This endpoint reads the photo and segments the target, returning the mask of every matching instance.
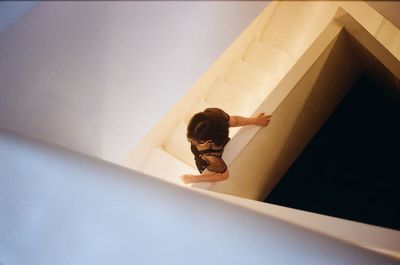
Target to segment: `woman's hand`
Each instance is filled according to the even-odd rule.
[[[266,127],[270,123],[272,115],[265,115],[265,113],[260,113],[259,115],[255,117],[256,121],[255,119],[255,125]]]
[[[186,184],[190,184],[195,182],[194,175],[188,174],[184,175],[183,175],[180,177],[183,183]]]
[[[229,172],[227,168],[224,173],[217,173],[206,169],[206,170],[201,173],[203,174],[197,175],[185,174],[180,177],[183,183],[185,184],[189,184],[199,182],[214,182],[223,181],[229,178]]]

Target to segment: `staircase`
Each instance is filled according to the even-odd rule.
[[[55,264],[66,261],[71,264],[107,264],[258,264],[267,260],[272,264],[398,264],[400,257],[399,231],[372,226],[272,205],[257,201],[271,189],[346,92],[348,87],[364,68],[353,48],[358,45],[365,48],[365,53],[379,60],[395,78],[400,79],[400,35],[398,29],[367,5],[358,1],[341,2],[335,1],[281,2],[273,1],[221,56],[176,105],[165,116],[132,152],[124,164],[143,173],[130,170],[111,163],[11,132],[0,128],[0,185],[4,188],[0,197],[1,212],[0,225],[0,264]],[[273,113],[274,119],[268,128],[248,127],[230,133],[232,139],[226,147],[224,158],[230,168],[231,176],[227,181],[203,185],[202,189],[187,189],[180,187],[179,175],[196,172],[185,135],[187,123],[193,114],[210,106],[220,107],[233,114],[246,116],[259,112]],[[192,246],[202,246],[201,252]]]
[[[398,65],[399,53],[399,30],[365,3],[357,1],[353,2],[325,1],[273,1],[221,56],[187,93],[154,128],[132,152],[127,159],[125,165],[141,172],[181,185],[179,175],[197,173],[189,144],[186,139],[186,127],[192,115],[209,107],[218,107],[233,115],[249,116],[262,112],[273,114],[273,120],[270,126],[264,129],[249,127],[231,130],[230,135],[231,139],[226,148],[224,159],[232,170],[230,179],[221,183],[195,184],[193,186],[253,199],[262,199],[278,181],[283,172],[287,169],[315,132],[347,91],[351,81],[356,79],[362,70],[350,49],[345,35],[349,33],[361,42],[366,39],[363,44],[381,60],[388,63],[389,70],[400,76]],[[311,76],[312,67],[322,69],[331,61],[329,54],[341,45],[342,49],[338,56],[344,59],[336,64],[327,75],[330,82],[341,89],[335,90],[334,86],[323,82],[317,85],[330,87],[318,100],[323,102],[319,108],[308,110],[307,116],[314,117],[307,120],[301,107],[309,100],[310,95],[317,93],[315,83],[319,74],[316,69]],[[286,150],[293,126],[303,118],[308,128],[296,134],[299,140]],[[248,155],[252,162],[242,157],[247,148],[262,138],[274,143],[267,151],[259,150],[262,142]],[[306,79],[302,88],[296,88],[299,92],[294,104],[289,102],[289,95],[295,94],[295,88]],[[268,168],[254,162],[254,157],[265,157]],[[384,44],[386,55],[381,53],[374,43]],[[351,61],[350,66],[346,66],[345,60]],[[279,156],[279,149],[284,155]],[[303,87],[310,87],[309,91]],[[297,104],[297,108],[290,107]]]

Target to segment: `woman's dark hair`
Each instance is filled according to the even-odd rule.
[[[228,138],[229,134],[229,121],[220,113],[213,112],[209,111],[205,111],[196,114],[192,117],[189,123],[187,130],[187,138],[199,141],[207,141],[211,140],[213,142],[217,145],[221,145],[225,144]]]

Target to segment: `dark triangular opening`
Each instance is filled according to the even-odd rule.
[[[266,202],[327,215],[400,230],[400,167],[398,163],[400,156],[400,108],[399,103],[400,95],[391,88],[383,88],[379,81],[366,71],[353,86],[343,100],[282,178],[278,184],[265,200]]]

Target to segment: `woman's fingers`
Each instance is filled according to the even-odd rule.
[[[192,179],[192,175],[188,174],[186,175],[184,175],[180,176],[181,180],[184,184],[189,184],[193,182]]]
[[[268,125],[270,123],[272,115],[265,115],[265,113],[261,113],[257,116],[258,118],[258,125],[260,126],[264,126],[264,127]]]
[[[257,116],[260,117],[265,117],[270,119],[272,116],[273,115],[267,115],[263,112],[264,113],[261,113]]]

